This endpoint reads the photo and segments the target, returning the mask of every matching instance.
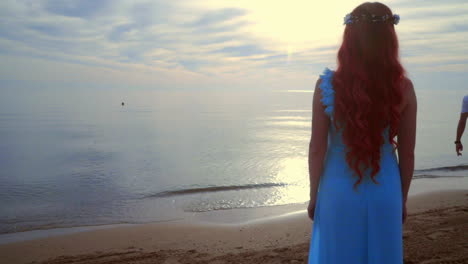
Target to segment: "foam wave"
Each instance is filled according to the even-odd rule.
[[[415,170],[415,173],[423,173],[439,171],[459,171],[468,170],[468,165],[457,165],[455,166],[438,167],[432,168],[419,170]]]
[[[166,197],[181,195],[184,195],[200,193],[205,193],[225,191],[239,190],[254,189],[266,188],[287,186],[287,183],[263,183],[261,184],[253,184],[241,185],[219,186],[215,186],[199,188],[191,188],[176,190],[160,192],[158,193],[144,196],[143,198]]]
[[[468,165],[464,164],[460,165],[452,166],[437,167],[426,169],[419,170],[415,170],[414,172],[413,179],[428,178],[452,177],[468,177]]]
[[[413,179],[417,179],[432,178],[453,178],[468,177],[468,175],[464,176],[465,175],[460,176],[452,175],[433,175],[423,174],[419,174],[417,175],[413,175]]]

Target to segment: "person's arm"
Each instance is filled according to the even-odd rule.
[[[460,117],[458,124],[457,129],[456,141],[461,141],[462,136],[464,132],[466,126],[466,122],[468,117],[468,113],[462,113],[461,112]]]
[[[461,143],[461,139],[465,129],[466,123],[468,116],[468,101],[466,96],[463,101],[462,112],[460,115],[460,117],[457,128],[456,142],[455,144],[456,152],[458,156],[462,155],[460,151],[463,151],[463,144]]]
[[[416,137],[416,129],[417,107],[417,101],[413,85],[410,80],[407,80],[405,95],[407,103],[402,112],[400,119],[400,123],[397,137],[398,143],[398,156],[400,173],[403,199],[405,205],[407,198],[414,170],[414,153]]]
[[[322,94],[319,86],[321,82],[320,78],[316,84],[313,97],[312,125],[311,138],[309,145],[308,163],[310,184],[310,200],[315,202],[320,178],[323,168],[324,158],[327,150],[328,140],[328,128],[331,121],[324,111],[324,107],[321,102]]]

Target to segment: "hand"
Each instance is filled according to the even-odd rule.
[[[457,156],[462,156],[462,153],[461,153],[463,150],[463,145],[460,141],[460,143],[456,143],[455,146],[457,154]]]
[[[406,220],[407,216],[407,212],[406,203],[405,201],[403,205],[402,216],[402,223],[404,224]]]
[[[307,209],[309,218],[313,221],[314,220],[314,216],[316,204],[316,200],[315,199],[311,199],[309,202],[309,204]]]

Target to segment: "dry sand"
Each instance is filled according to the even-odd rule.
[[[90,263],[129,263],[133,264],[154,263],[256,263],[306,263],[311,229],[311,222],[304,211],[276,218],[234,225],[195,224],[181,223],[161,223],[105,229],[0,245],[0,262],[9,264],[22,263],[73,263],[77,264]],[[404,227],[404,239],[405,263],[449,264],[468,263],[468,191],[445,191],[424,194],[410,197],[408,203],[409,216]]]

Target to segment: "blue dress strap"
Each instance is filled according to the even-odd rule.
[[[327,68],[326,67],[322,75],[320,75],[321,81],[319,88],[321,89],[322,97],[321,101],[322,103],[325,107],[325,113],[331,118],[333,118],[334,100],[334,95],[335,93],[333,89],[332,80],[334,72]]]

